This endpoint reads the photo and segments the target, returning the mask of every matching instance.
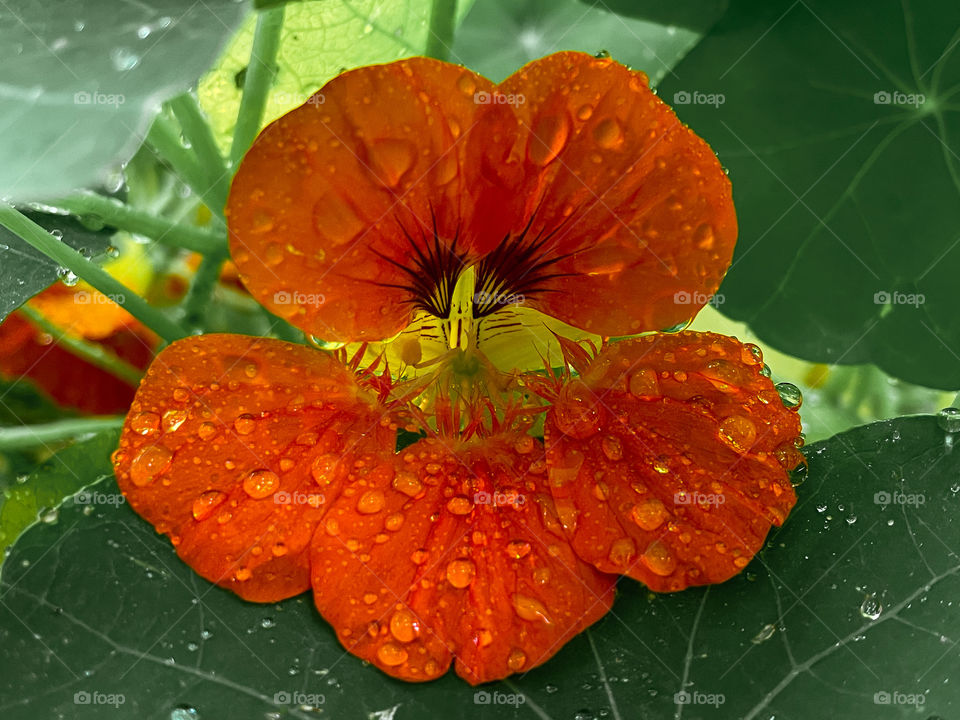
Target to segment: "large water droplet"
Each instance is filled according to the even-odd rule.
[[[538,600],[522,594],[513,594],[511,600],[515,611],[520,618],[529,621],[538,621],[548,625],[552,623],[546,607]]]
[[[249,496],[255,499],[263,499],[275,493],[280,488],[280,480],[278,475],[272,471],[267,469],[258,469],[250,472],[243,481],[243,489]]]
[[[558,427],[564,434],[577,439],[584,439],[594,434],[599,430],[601,415],[601,411],[598,400],[590,388],[581,379],[573,379],[565,385],[554,407],[554,416]]]
[[[411,642],[416,638],[420,631],[419,621],[412,613],[406,610],[396,610],[390,618],[389,625],[390,632],[396,640],[405,643]]]
[[[460,589],[464,588],[471,584],[474,578],[476,569],[473,562],[467,559],[457,559],[448,564],[446,570],[446,577],[449,583],[454,587]]]
[[[165,447],[160,445],[144,447],[133,460],[130,469],[130,479],[137,487],[142,487],[150,483],[159,475],[168,469],[173,459],[173,453]]]
[[[667,576],[675,571],[677,564],[676,559],[667,545],[659,540],[654,540],[647,548],[641,558],[645,566],[652,572],[660,576]]]
[[[150,412],[140,412],[133,416],[130,421],[130,426],[133,431],[144,436],[152,434],[159,429],[160,421],[160,417],[156,413]]]
[[[659,398],[661,394],[657,372],[650,368],[640,368],[633,372],[630,378],[628,385],[631,394],[640,399],[646,399]]]
[[[556,115],[542,115],[535,121],[529,137],[527,152],[528,160],[537,165],[546,165],[557,157],[566,144],[569,136],[570,126],[569,120],[564,113]]]
[[[937,415],[937,422],[939,427],[944,431],[948,433],[960,432],[960,409],[953,407],[948,407],[939,411]]]
[[[648,498],[632,506],[630,513],[630,518],[642,529],[648,531],[653,531],[662,525],[670,516],[669,512],[662,501],[657,498]]]
[[[369,154],[371,165],[378,179],[389,188],[396,188],[413,165],[416,157],[416,146],[411,142],[403,139],[393,138],[387,138],[375,141],[370,145]]]
[[[718,437],[739,453],[744,453],[748,451],[756,440],[756,427],[750,419],[743,416],[733,415],[722,420],[718,429]]]
[[[882,604],[875,594],[871,593],[865,597],[859,609],[862,616],[869,619],[874,620],[879,618],[883,609]]]
[[[212,490],[203,493],[195,499],[192,509],[192,513],[195,520],[200,521],[211,515],[214,510],[227,498],[223,492]]]
[[[593,131],[593,137],[598,146],[604,148],[613,148],[621,144],[623,139],[623,129],[618,121],[613,118],[608,118],[599,122],[595,127]]]
[[[408,657],[407,651],[397,644],[392,642],[388,642],[381,646],[377,652],[377,657],[383,664],[391,667],[400,665],[406,661]]]
[[[359,513],[366,514],[374,514],[381,511],[385,505],[385,497],[382,491],[378,490],[369,490],[362,494],[357,503],[356,508]]]
[[[253,432],[256,426],[256,420],[251,414],[241,414],[234,422],[234,428],[238,435],[247,435]]]
[[[134,52],[130,48],[122,47],[116,47],[110,51],[110,59],[113,66],[118,72],[123,72],[131,70],[139,64],[140,60],[140,56]]]
[[[798,410],[802,404],[802,394],[798,387],[788,382],[783,382],[776,385],[775,387],[780,397],[781,401],[786,408],[792,410]]]

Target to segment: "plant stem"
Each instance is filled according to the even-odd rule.
[[[229,188],[230,172],[225,161],[218,148],[210,125],[196,99],[189,91],[171,100],[169,104],[181,127],[184,136],[191,146],[199,163],[201,171],[204,172],[212,194],[221,209],[225,206]]]
[[[50,235],[47,231],[9,205],[0,204],[0,224],[42,253],[70,271],[102,293],[113,298],[137,319],[168,342],[184,337],[186,333],[182,328],[159,310],[151,306],[141,297],[71,247]]]
[[[252,144],[260,129],[268,93],[275,77],[275,64],[283,22],[284,10],[283,5],[261,11],[257,19],[250,60],[246,72],[241,102],[235,127],[230,154],[231,164],[235,167]]]
[[[146,141],[160,157],[167,161],[180,179],[198,195],[217,218],[222,221],[226,197],[218,195],[215,187],[209,182],[207,174],[199,164],[191,151],[184,146],[180,137],[180,131],[168,116],[162,113],[155,119],[147,136]]]
[[[63,329],[53,324],[40,313],[27,305],[23,305],[18,309],[24,314],[37,326],[44,332],[54,337],[55,341],[70,350],[73,354],[135,386],[140,382],[143,372],[118,356],[104,346],[70,335]]]
[[[433,0],[432,5],[425,55],[440,60],[447,60],[453,43],[455,20],[457,4],[456,0]]]
[[[136,209],[113,198],[90,192],[82,192],[48,203],[54,206],[68,211],[78,216],[91,215],[102,219],[105,224],[133,233],[139,234],[171,246],[206,254],[222,250],[225,245],[225,239],[221,233],[217,233],[181,223],[176,223],[148,212]]]
[[[223,264],[227,258],[227,252],[224,248],[222,251],[206,255],[201,262],[194,276],[186,296],[181,304],[182,320],[188,328],[199,328],[202,324],[203,314],[218,281]]]
[[[122,428],[124,418],[120,416],[107,416],[59,420],[50,423],[9,428],[0,428],[0,451],[4,451],[25,449],[69,439],[80,435]]]

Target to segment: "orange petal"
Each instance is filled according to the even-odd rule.
[[[424,440],[402,451],[393,473],[372,474],[335,500],[313,542],[312,572],[315,603],[350,652],[407,681],[426,681],[442,675],[456,657],[456,672],[473,685],[526,671],[546,661],[567,641],[606,613],[612,602],[612,577],[600,574],[574,556],[544,491],[542,449],[531,437],[519,435],[513,438],[502,436],[451,449],[439,440]]]
[[[537,256],[552,263],[539,273],[553,277],[534,283],[544,291],[531,295],[532,304],[547,314],[599,335],[621,335],[668,328],[694,316],[719,286],[731,259],[738,231],[729,182],[711,148],[678,120],[672,110],[649,89],[647,76],[612,61],[574,52],[560,52],[530,63],[500,85],[502,94],[525,99],[514,108],[522,128],[508,162],[501,166],[501,183],[510,190],[502,214],[514,220],[514,232],[532,221],[527,236],[552,235]]]
[[[130,384],[74,355],[69,349],[43,332],[25,317],[15,311],[0,324],[0,376],[10,380],[27,378],[60,405],[91,414],[110,414],[127,412],[136,389]],[[120,327],[110,334],[93,341],[105,347],[136,367],[145,368],[149,363],[158,338],[135,321],[132,325]]]
[[[368,447],[393,449],[397,431],[369,391],[359,385],[354,373],[331,355],[305,347],[267,339],[212,334],[179,340],[162,351],[148,370],[127,417],[114,463],[119,485],[133,508],[173,541],[181,558],[203,577],[231,589],[246,600],[273,602],[302,592],[309,587],[308,547],[313,531],[356,463],[362,463]]]
[[[771,381],[761,373],[762,361],[756,348],[722,335],[687,332],[674,335],[653,335],[612,344],[599,353],[581,377],[565,381],[545,423],[550,490],[576,553],[603,571],[629,575],[656,591],[680,590],[688,586],[721,582],[738,573],[760,548],[772,523],[780,526],[797,500],[787,472],[803,460],[794,444],[801,431],[799,415],[784,407]]]
[[[517,296],[554,317],[603,336],[667,328],[693,316],[717,288],[730,261],[737,233],[729,183],[710,147],[680,123],[671,110],[648,89],[646,76],[608,60],[566,51],[533,62],[498,86],[461,67],[419,57],[350,71],[332,80],[315,97],[266,128],[238,168],[227,205],[232,251],[242,278],[256,299],[300,328],[328,340],[380,340],[394,335],[410,323],[415,306],[446,318],[450,293],[463,264],[478,264],[478,292],[494,296]]]
[[[235,174],[227,206],[232,254],[244,283],[257,300],[298,327],[326,340],[378,340],[399,333],[411,320],[416,294],[408,288],[418,281],[450,283],[436,294],[450,292],[463,257],[473,254],[474,235],[463,232],[476,204],[471,191],[482,168],[467,159],[470,135],[479,106],[473,93],[493,89],[489,81],[459,66],[424,58],[412,58],[385,65],[365,67],[339,75],[305,104],[269,125],[260,135]]]

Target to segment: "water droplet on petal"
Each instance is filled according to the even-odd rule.
[[[256,426],[256,421],[252,415],[248,414],[241,414],[234,422],[234,430],[240,435],[247,435],[253,432]]]
[[[359,513],[366,514],[373,514],[381,511],[385,505],[385,498],[383,492],[379,490],[369,490],[362,494],[357,503],[356,508]]]
[[[217,434],[217,426],[211,422],[204,422],[199,425],[197,432],[198,436],[203,440],[208,440]]]
[[[454,587],[460,589],[465,588],[472,583],[476,570],[473,562],[467,559],[459,559],[451,562],[447,565],[446,572],[446,577],[449,583]]]
[[[159,428],[160,422],[160,417],[156,413],[150,412],[140,412],[132,417],[130,421],[130,426],[133,431],[144,436],[152,434]]]
[[[599,429],[601,419],[599,401],[590,388],[581,379],[573,379],[564,386],[557,401],[554,406],[554,418],[558,427],[564,434],[577,439],[584,439],[596,433]]]
[[[332,452],[316,456],[311,464],[311,475],[315,481],[322,486],[328,485],[336,479],[336,470],[340,460],[340,456]]]
[[[192,513],[195,520],[200,521],[211,515],[214,510],[227,498],[223,492],[212,490],[203,493],[195,499],[192,509]]]
[[[449,500],[446,506],[451,513],[458,515],[465,515],[470,513],[473,508],[473,504],[467,497],[461,496],[455,496]]]
[[[506,546],[506,552],[508,556],[514,559],[520,559],[526,556],[531,551],[531,546],[529,542],[518,540],[510,541]]]
[[[631,375],[628,385],[629,390],[631,394],[640,399],[660,398],[661,394],[657,372],[650,368],[640,368]]]
[[[419,621],[412,613],[406,610],[397,610],[391,617],[389,623],[390,632],[396,640],[405,643],[412,642],[418,635],[420,631]]]
[[[739,453],[744,453],[748,451],[756,440],[756,427],[751,420],[743,416],[733,415],[722,420],[718,429],[718,437]]]
[[[416,157],[416,147],[410,141],[396,138],[385,138],[373,142],[370,146],[369,156],[371,166],[377,177],[383,184],[390,188],[396,188],[413,165]]]
[[[396,490],[410,497],[414,497],[423,490],[423,485],[417,476],[408,471],[400,470],[396,474],[392,482],[392,487]]]
[[[513,594],[511,600],[515,611],[520,618],[529,621],[539,621],[549,625],[552,623],[546,608],[539,600],[520,594]]]
[[[593,137],[598,146],[604,148],[612,148],[621,144],[623,139],[623,129],[617,120],[613,118],[608,118],[599,122],[595,127],[593,131]]]
[[[667,545],[658,540],[654,540],[647,548],[641,557],[642,563],[652,572],[660,576],[667,576],[675,571],[677,564],[676,559]]]
[[[274,494],[280,486],[280,480],[277,474],[270,470],[266,469],[258,469],[250,472],[243,481],[243,489],[251,498],[258,499],[262,499]]]
[[[603,438],[601,442],[601,447],[604,454],[610,461],[619,461],[623,456],[622,442],[616,436],[608,435]]]
[[[625,566],[630,564],[636,555],[636,547],[634,541],[628,537],[623,537],[614,541],[611,546],[608,558],[614,565],[621,566]]]
[[[144,447],[133,460],[130,469],[130,479],[137,487],[142,487],[150,483],[159,475],[168,469],[173,459],[173,453],[165,447],[160,445]]]
[[[387,642],[378,649],[377,654],[378,659],[385,665],[392,667],[403,664],[408,658],[408,652],[400,646],[392,642]]]
[[[634,505],[630,511],[630,518],[642,529],[648,531],[653,531],[662,525],[670,516],[669,512],[662,501],[657,498],[650,497]]]
[[[508,656],[507,665],[509,669],[515,672],[519,671],[526,665],[526,654],[518,648],[513,648]]]
[[[528,140],[527,155],[529,160],[536,165],[544,166],[556,158],[565,146],[569,137],[570,125],[569,120],[565,114],[553,115],[541,115],[535,120]]]
[[[162,419],[163,430],[166,432],[174,432],[186,421],[188,414],[185,410],[179,409],[170,409],[165,412]]]

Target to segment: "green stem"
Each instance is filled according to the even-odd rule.
[[[189,328],[199,328],[202,324],[203,314],[218,281],[223,264],[227,258],[226,250],[206,255],[201,262],[194,276],[186,296],[181,304],[182,320]]]
[[[190,144],[196,156],[209,184],[211,194],[215,197],[221,209],[225,207],[229,189],[230,172],[225,161],[218,148],[210,125],[194,96],[188,92],[170,100],[169,105],[179,122],[185,138]]]
[[[0,224],[42,253],[70,271],[96,289],[120,304],[138,320],[169,342],[183,337],[187,334],[181,327],[126,286],[72,248],[54,237],[41,227],[9,205],[0,204]]]
[[[448,59],[453,42],[457,4],[456,0],[433,0],[426,48],[424,54],[429,57],[444,61]]]
[[[283,22],[284,10],[282,5],[261,11],[257,20],[250,60],[246,71],[242,97],[236,123],[230,155],[231,164],[235,167],[252,144],[260,129],[268,93],[274,79],[275,71],[275,64]]]
[[[122,428],[124,418],[120,416],[109,416],[59,420],[44,424],[7,428],[0,428],[0,451],[20,450],[70,439],[81,435]]]
[[[129,383],[136,386],[139,382],[143,374],[141,370],[130,364],[103,346],[68,334],[65,330],[48,321],[43,315],[31,307],[24,305],[19,310],[44,332],[55,338],[56,342],[68,349],[75,355]]]
[[[216,233],[196,227],[171,221],[153,214],[136,209],[113,198],[104,196],[91,192],[82,192],[51,202],[53,206],[66,210],[78,216],[95,216],[103,220],[105,224],[116,228],[148,237],[164,244],[205,254],[222,250],[225,245],[225,239],[221,233]]]
[[[193,153],[184,146],[180,137],[180,130],[169,117],[162,113],[155,119],[147,136],[146,141],[158,155],[164,159],[183,182],[200,197],[214,215],[222,221],[224,216],[223,211],[226,200],[225,196],[219,196],[215,187],[209,182],[207,174],[197,161]]]

